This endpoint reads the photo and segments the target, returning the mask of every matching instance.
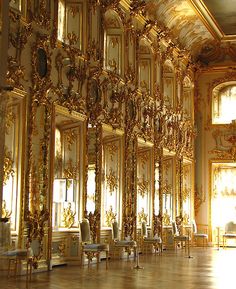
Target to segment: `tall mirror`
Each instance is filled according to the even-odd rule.
[[[76,113],[70,113],[62,107],[56,106],[55,108],[54,143],[54,169],[53,192],[52,226],[54,230],[67,229],[78,227],[78,223],[80,212],[79,204],[81,203],[84,178],[83,180],[83,167],[84,163],[83,156],[83,124],[84,118]]]
[[[139,227],[143,221],[149,226],[151,226],[152,220],[152,206],[153,184],[153,169],[152,171],[153,165],[153,144],[149,142],[139,139],[138,141],[137,164],[137,223]]]
[[[117,129],[113,130],[109,125],[103,125],[102,156],[102,189],[101,224],[102,228],[111,227],[113,221],[117,220],[120,225],[121,223],[121,214],[122,194],[123,190],[122,186],[123,168],[123,132]]]

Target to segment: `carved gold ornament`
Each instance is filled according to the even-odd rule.
[[[58,246],[59,254],[62,256],[66,255],[65,254],[66,245],[65,242],[60,242]]]
[[[64,178],[71,179],[75,179],[76,181],[78,174],[79,168],[79,164],[75,165],[73,165],[73,162],[71,158],[67,161],[67,162],[63,172]]]
[[[185,201],[190,197],[191,193],[191,188],[188,188],[187,185],[185,185],[182,191],[182,195],[183,201]]]
[[[112,194],[118,187],[118,177],[115,175],[115,171],[112,170],[112,168],[110,168],[109,173],[110,174],[106,175],[106,183],[109,190],[109,192],[112,196]]]
[[[142,222],[146,222],[147,224],[148,213],[147,215],[144,211],[144,207],[143,209],[142,207],[141,212],[138,213],[138,221],[141,225]]]
[[[145,195],[148,194],[149,185],[149,181],[144,179],[144,175],[142,179],[138,179],[137,186],[138,184],[138,192],[141,196],[143,199]]]
[[[74,225],[75,221],[75,214],[76,214],[71,208],[71,203],[68,203],[68,207],[63,209],[63,217],[62,222],[63,222],[65,227],[67,228],[71,228]]]
[[[13,177],[15,172],[13,168],[13,166],[14,162],[12,156],[12,152],[8,151],[7,147],[4,147],[4,158],[3,175],[3,184],[6,185],[11,175]]]
[[[27,243],[28,241],[27,247],[28,245],[29,247],[32,242],[32,241],[37,240],[39,244],[38,253],[38,254],[33,256],[33,267],[36,268],[38,267],[38,261],[42,258],[43,254],[43,238],[44,240],[46,222],[48,221],[49,217],[49,212],[43,205],[42,207],[33,211],[29,211],[26,213],[27,229]]]
[[[10,132],[10,129],[14,123],[16,119],[16,116],[14,112],[13,111],[12,107],[8,106],[7,109],[5,116],[6,116],[5,121],[5,132],[8,136]]]
[[[77,129],[71,129],[64,131],[64,136],[66,140],[68,150],[71,151],[71,148],[72,146],[76,141],[78,134],[76,130]]]
[[[190,219],[188,214],[186,212],[183,217],[183,225],[188,225],[190,223]]]
[[[9,219],[11,215],[12,211],[11,213],[8,209],[7,211],[6,202],[4,199],[2,202],[2,218],[6,218]]]
[[[169,226],[171,223],[170,215],[166,212],[163,214],[163,225],[165,226]]]
[[[111,205],[108,211],[106,211],[106,217],[105,215],[106,219],[106,223],[109,228],[111,226],[113,221],[116,220],[116,216],[117,214],[113,212],[113,209]]]

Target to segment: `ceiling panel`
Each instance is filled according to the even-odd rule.
[[[210,13],[216,21],[218,25],[222,32],[226,35],[236,35],[236,0],[205,0],[203,1]]]

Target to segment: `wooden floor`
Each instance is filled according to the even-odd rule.
[[[151,288],[167,289],[236,289],[236,248],[231,248],[218,250],[214,248],[209,248],[205,249],[199,248],[193,248],[189,254],[194,258],[185,258],[184,251],[180,250],[176,253],[172,251],[164,251],[162,256],[154,255],[140,255],[139,261],[143,269],[138,270],[134,269],[135,263],[133,260],[110,261],[108,270],[105,269],[105,261],[101,261],[98,272],[95,266],[90,268],[73,266],[53,267],[54,271],[34,274],[29,289],[72,289],[76,288],[83,289],[142,289],[153,289]],[[25,277],[21,276],[16,278],[1,277],[0,284],[1,289],[26,288]]]

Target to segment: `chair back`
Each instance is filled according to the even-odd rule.
[[[192,229],[194,234],[198,233],[197,232],[197,226],[195,220],[192,220]]]
[[[172,221],[172,232],[174,236],[179,236],[179,232],[175,221]]]
[[[80,229],[81,239],[82,243],[90,243],[91,241],[90,228],[89,221],[87,219],[83,219],[80,223]]]
[[[228,222],[225,226],[225,232],[228,233],[236,233],[236,224],[233,222],[232,221]]]
[[[113,240],[119,240],[119,228],[118,223],[115,219],[112,224],[112,236]]]
[[[142,222],[141,227],[141,233],[142,237],[147,237],[148,236],[147,231],[147,229],[146,222]]]
[[[30,256],[35,257],[39,257],[41,253],[41,248],[40,250],[41,244],[39,240],[40,239],[33,239],[30,244],[29,253]]]

